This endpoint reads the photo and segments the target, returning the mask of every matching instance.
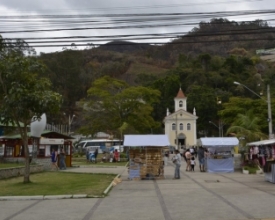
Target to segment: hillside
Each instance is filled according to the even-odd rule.
[[[113,41],[106,43],[106,44],[99,47],[99,49],[107,50],[112,51],[123,53],[128,52],[134,52],[142,50],[146,50],[151,47],[152,47],[151,45],[146,43],[147,44],[136,43],[128,41]]]
[[[236,22],[221,18],[215,18],[208,22],[200,22],[199,27],[195,27],[184,36],[180,36],[176,39],[162,46],[146,46],[135,44],[135,47],[131,45],[126,45],[130,42],[120,42],[120,47],[118,43],[114,42],[108,43],[111,45],[115,43],[116,47],[105,47],[106,50],[111,50],[119,52],[124,51],[135,53],[143,54],[143,56],[149,56],[153,59],[170,61],[169,62],[173,64],[177,61],[179,54],[188,54],[195,56],[204,53],[208,53],[212,55],[227,56],[229,51],[235,48],[243,48],[254,54],[257,49],[275,48],[275,35],[273,27],[268,26],[267,22],[260,20],[245,22]],[[127,48],[131,48],[131,51]]]
[[[161,121],[168,107],[173,109],[173,98],[180,84],[185,92],[191,96],[195,86],[204,87],[205,91],[201,94],[208,93],[212,94],[226,102],[232,94],[241,94],[233,84],[234,80],[246,83],[250,88],[259,92],[261,88],[256,87],[258,83],[265,78],[274,78],[273,67],[256,56],[255,51],[262,48],[275,48],[275,40],[274,28],[268,26],[266,22],[261,21],[245,22],[238,23],[224,19],[213,19],[209,22],[203,22],[187,34],[162,46],[155,46],[124,41],[116,41],[97,48],[81,50],[66,50],[59,52],[41,55],[40,59],[46,64],[47,68],[45,75],[51,79],[54,89],[63,95],[64,101],[61,111],[75,113],[79,111],[75,103],[86,97],[87,91],[93,81],[105,75],[126,81],[130,85],[137,85],[150,86],[162,91],[162,102],[156,108],[154,115],[156,120]],[[209,115],[217,115],[217,108],[210,113],[206,111],[206,116],[200,119],[207,122]],[[56,122],[63,119],[59,116],[52,116]],[[193,105],[198,104],[193,101]]]

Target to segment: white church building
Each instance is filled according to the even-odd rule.
[[[176,149],[181,149],[179,148],[184,147],[188,148],[197,144],[197,129],[196,124],[198,117],[196,116],[196,112],[195,107],[193,110],[193,114],[187,112],[187,97],[185,96],[183,92],[180,87],[177,95],[174,99],[175,107],[175,112],[170,114],[169,109],[167,109],[167,113],[165,118],[164,118],[163,122],[165,126],[165,133],[169,138],[170,143],[172,146],[176,146]]]

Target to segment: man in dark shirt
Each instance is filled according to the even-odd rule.
[[[198,155],[200,170],[201,172],[205,172],[204,163],[205,163],[204,158],[204,149],[201,145],[198,150]]]
[[[95,159],[95,163],[97,163],[97,161],[98,149],[96,149],[94,153]]]

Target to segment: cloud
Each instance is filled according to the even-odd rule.
[[[129,22],[129,18],[120,18],[126,20],[124,24],[114,23],[118,18],[106,17],[111,14],[168,13],[203,13],[229,11],[256,10],[260,10],[272,8],[275,4],[273,0],[233,0],[229,1],[225,0],[204,0],[193,0],[188,2],[180,0],[149,0],[140,0],[135,2],[127,0],[77,0],[49,0],[45,1],[39,0],[26,0],[22,1],[14,0],[1,0],[0,5],[0,12],[2,16],[21,15],[91,15],[95,17],[79,19],[80,23],[74,23],[69,18],[63,19],[53,18],[55,19],[45,18],[43,20],[31,19],[37,23],[23,22],[22,17],[20,23],[9,23],[5,20],[1,22],[0,29],[4,38],[39,37],[51,38],[52,37],[79,36],[110,36],[128,34],[146,34],[169,33],[185,32],[189,31],[201,21],[208,21],[215,16],[204,16],[199,15],[186,17],[182,17],[182,20],[168,21],[151,21],[153,17],[149,17],[143,21],[138,23]],[[134,24],[145,25],[153,25],[150,27],[142,28],[105,29],[68,30],[51,32],[7,33],[2,33],[6,30],[18,30],[68,28],[73,27],[77,28],[106,27],[117,27],[120,25],[129,26]],[[261,19],[271,19],[275,17],[273,13],[261,15],[246,15],[230,17],[225,15],[228,19],[237,21]],[[63,49],[60,47],[44,47],[35,49],[39,52],[49,52]],[[105,22],[105,24],[87,23],[83,23],[84,20]],[[188,23],[189,21],[193,25],[181,25],[175,26],[174,23]],[[160,42],[170,41],[170,38],[157,40]],[[147,39],[146,42],[156,42],[157,38],[153,40]],[[273,20],[268,23],[273,26]],[[71,43],[77,40],[72,39]],[[106,43],[103,39],[101,43]],[[93,43],[99,43],[97,40]],[[158,26],[166,24],[166,26]]]

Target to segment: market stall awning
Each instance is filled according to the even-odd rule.
[[[200,138],[201,142],[201,145],[205,147],[230,147],[237,146],[239,144],[239,140],[235,137],[217,137],[211,138],[212,137],[208,138]]]
[[[169,146],[170,144],[169,140],[167,135],[124,135],[124,146],[133,147],[143,146],[160,147]]]
[[[247,143],[247,146],[255,146],[266,145],[275,144],[275,139],[270,139],[272,140],[264,140],[253,142]]]

